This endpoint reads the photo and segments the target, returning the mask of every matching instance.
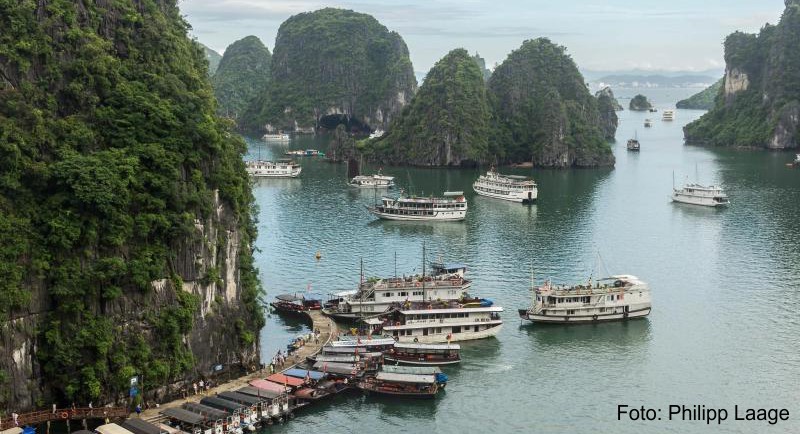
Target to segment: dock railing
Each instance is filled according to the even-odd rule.
[[[6,430],[17,426],[22,427],[26,425],[35,425],[50,421],[59,421],[88,419],[123,418],[128,416],[130,412],[126,407],[98,407],[96,408],[71,408],[51,410],[46,410],[24,413],[18,415],[16,425],[11,415],[4,417],[0,421],[0,431]]]

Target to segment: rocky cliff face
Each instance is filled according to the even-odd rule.
[[[208,74],[211,78],[216,72],[223,56],[214,50],[203,44],[198,42],[203,51],[208,62]]]
[[[800,126],[800,57],[796,48],[800,42],[800,0],[785,0],[786,7],[777,26],[766,25],[758,35],[737,32],[727,37],[725,43],[726,70],[723,91],[709,112],[684,128],[686,144],[755,147],[778,149],[796,149],[799,145],[798,130]]]
[[[252,197],[241,157],[246,147],[216,117],[203,51],[186,36],[188,25],[181,19],[175,0],[98,1],[94,2],[8,2],[0,6],[0,48],[6,47],[0,55],[0,243],[0,394],[0,408],[18,412],[54,402],[103,404],[126,399],[131,376],[141,375],[149,399],[159,399],[194,378],[211,375],[212,365],[247,366],[258,362],[257,334],[263,322],[256,300],[258,290],[250,243],[256,234],[250,216]]]
[[[616,113],[617,110],[622,110],[622,107],[616,99],[610,87],[605,87],[597,92],[595,96],[598,102],[598,110],[600,115],[601,129],[606,140],[614,140],[618,122],[618,117]]]
[[[644,95],[638,94],[632,98],[629,104],[629,109],[633,111],[646,111],[652,108],[652,104],[650,102]]]
[[[614,157],[608,144],[603,138],[602,123],[597,101],[589,92],[574,62],[566,53],[566,48],[554,44],[545,38],[524,41],[520,48],[512,52],[504,62],[495,69],[488,83],[488,92],[493,114],[490,153],[507,162],[531,161],[536,165],[550,167],[614,165]]]
[[[390,126],[386,135],[370,143],[371,158],[387,164],[404,164],[434,166],[459,165],[469,161],[474,162],[486,159],[487,153],[489,112],[483,74],[475,60],[463,49],[455,49],[437,62],[428,73],[425,80],[410,104]]]
[[[233,43],[227,48],[216,72],[212,79],[212,84],[218,104],[217,111],[220,115],[234,119],[238,119],[248,105],[252,103],[257,96],[266,92],[269,80],[271,57],[271,53],[256,36],[248,36]]]
[[[390,31],[371,16],[346,10],[328,8],[291,17],[279,27],[272,60],[270,90],[248,109],[243,122],[246,127],[255,129],[278,130],[314,129],[319,127],[331,129],[344,120],[351,128],[364,130],[380,128],[384,129],[411,99],[416,90],[416,81],[406,45],[400,35]]]

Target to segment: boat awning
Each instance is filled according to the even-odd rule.
[[[476,313],[493,312],[502,312],[504,308],[497,306],[488,306],[490,307],[485,307],[465,308],[456,310],[452,309],[430,309],[408,310],[401,310],[400,312],[405,315],[414,314],[434,314],[460,312]]]
[[[114,423],[102,425],[94,429],[95,431],[101,434],[132,434],[130,431]]]
[[[294,377],[304,379],[308,376],[311,380],[319,380],[325,378],[326,374],[322,372],[316,371],[309,371],[311,370],[293,368],[285,371],[282,373],[290,377]]]
[[[315,369],[323,372],[344,375],[353,375],[353,371],[357,371],[357,367],[352,364],[329,362],[317,362],[313,365]]]
[[[465,192],[461,191],[445,191],[442,195],[447,197],[450,196],[463,196]]]
[[[388,346],[394,344],[395,340],[392,338],[373,338],[366,336],[360,336],[356,337],[349,337],[334,341],[329,344],[334,347],[355,347],[378,346]]]
[[[167,433],[170,434],[180,434],[182,431],[179,429],[170,426],[163,423],[159,423],[159,427],[162,431]]]
[[[397,349],[407,349],[430,350],[460,350],[460,345],[456,344],[431,344],[409,343],[404,343],[398,342],[393,346]]]
[[[355,355],[317,355],[312,360],[316,362],[328,362],[349,363],[355,363],[356,359]]]
[[[403,366],[385,365],[382,367],[382,371],[388,373],[405,374],[428,375],[433,375],[437,374],[442,373],[441,369],[436,366]]]
[[[432,267],[447,271],[454,270],[466,269],[467,268],[466,264],[462,263],[434,263],[433,262]]]
[[[368,351],[365,348],[353,346],[349,347],[333,347],[327,346],[322,349],[323,354],[344,354],[353,355],[357,353],[363,357],[368,357],[382,354],[380,352]]]
[[[261,379],[257,379],[249,382],[250,385],[256,388],[260,389],[269,390],[280,393],[284,393],[287,391],[283,386],[273,382]]]
[[[278,300],[288,302],[292,302],[301,301],[304,299],[301,297],[299,297],[293,294],[281,294],[274,297]]]
[[[185,402],[181,407],[182,409],[198,414],[207,418],[208,419],[224,419],[229,415],[228,411],[223,410],[205,405],[195,402]]]
[[[340,298],[351,296],[356,294],[358,292],[357,288],[352,290],[347,290],[336,292],[331,293],[331,295],[335,297]]]
[[[161,411],[160,413],[168,417],[169,418],[178,420],[182,422],[194,425],[201,424],[207,419],[203,416],[189,411],[184,409],[178,408],[169,408]]]
[[[200,403],[207,406],[223,409],[232,412],[246,408],[243,405],[230,401],[216,397],[205,397],[200,400]]]
[[[267,380],[281,385],[287,385],[293,387],[301,386],[305,383],[302,379],[289,376],[280,373],[276,373],[271,375],[267,377]]]
[[[255,387],[247,386],[237,390],[239,393],[263,399],[267,399],[270,400],[278,397],[283,395],[284,393],[271,390],[260,389]]]
[[[122,427],[135,434],[161,434],[164,432],[157,426],[152,424],[145,421],[141,419],[128,419],[121,423]]]
[[[373,317],[374,318],[369,318],[362,320],[362,321],[368,325],[380,325],[384,322],[381,319]]]
[[[376,379],[381,381],[385,381],[405,383],[422,383],[431,384],[435,383],[435,379],[434,375],[429,375],[407,374],[401,373],[377,372]]]
[[[266,399],[259,399],[259,398],[231,391],[225,391],[217,394],[217,396],[223,399],[229,400],[240,404],[247,405],[251,406],[256,405],[264,401]]]

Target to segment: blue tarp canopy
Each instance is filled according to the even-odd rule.
[[[327,375],[325,373],[318,371],[312,371],[304,369],[293,368],[283,372],[284,375],[297,378],[305,379],[308,374],[309,379],[316,380],[324,379]]]

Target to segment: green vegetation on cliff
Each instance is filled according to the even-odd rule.
[[[256,97],[266,91],[269,80],[269,74],[271,58],[270,52],[256,36],[248,36],[231,44],[226,50],[217,70],[212,79],[212,84],[218,103],[217,112],[223,116],[237,119],[248,105],[253,102]]]
[[[370,141],[366,150],[374,159],[393,164],[434,165],[459,165],[465,160],[479,161],[487,158],[489,112],[483,74],[475,60],[465,49],[455,49],[438,61],[428,73],[424,82],[410,103],[392,123],[386,135],[379,139]]]
[[[608,140],[614,140],[616,131],[618,124],[618,118],[616,111],[623,109],[615,97],[610,87],[605,87],[597,92],[595,96],[598,102],[598,110],[600,114],[601,126],[604,136]]]
[[[610,146],[605,140],[597,101],[589,92],[573,60],[567,55],[564,47],[556,45],[545,38],[525,41],[520,48],[510,53],[506,60],[495,69],[488,83],[488,93],[493,116],[490,128],[490,154],[505,162],[532,161],[535,165],[555,167],[613,165],[614,159]]]
[[[632,98],[629,104],[629,109],[633,111],[646,111],[652,108],[652,105],[649,100],[643,94],[638,94]]]
[[[214,114],[215,106],[203,51],[186,36],[188,25],[181,17],[174,0],[116,0],[112,2],[32,1],[0,1],[0,154],[0,314],[4,323],[11,318],[31,322],[31,332],[13,327],[0,328],[0,352],[7,354],[22,348],[28,370],[14,376],[31,382],[0,390],[0,407],[21,409],[43,395],[61,402],[110,400],[125,396],[131,375],[142,374],[149,388],[194,374],[197,352],[208,348],[189,348],[187,334],[201,321],[199,296],[184,287],[186,269],[193,268],[199,252],[192,246],[210,246],[237,232],[238,257],[236,298],[213,312],[245,320],[240,339],[259,330],[263,321],[256,299],[258,289],[251,253],[255,227],[251,218],[252,196],[241,157],[246,147]],[[219,224],[218,239],[204,239],[197,226]],[[0,371],[20,369],[15,362],[0,358]],[[224,251],[211,254],[224,262]],[[215,204],[215,191],[221,200],[219,210]],[[223,336],[235,336],[233,328]],[[230,350],[246,348],[240,343]]]
[[[800,43],[800,0],[786,0],[786,7],[778,25],[765,25],[758,35],[735,32],[726,38],[724,46],[725,50],[726,70],[722,91],[717,95],[714,106],[702,117],[683,128],[687,144],[754,147],[765,147],[779,149],[797,148],[800,144],[800,55],[797,48]]]
[[[338,115],[368,126],[372,129],[385,127],[411,98],[416,90],[416,81],[406,45],[399,34],[390,31],[371,16],[347,10],[327,8],[321,10],[292,16],[280,26],[274,47],[269,88],[243,115],[239,125],[249,129],[263,129],[267,124],[276,129],[313,128],[318,126],[325,115]]]
[[[722,78],[707,88],[688,98],[677,102],[675,106],[679,109],[695,109],[708,110],[714,107],[717,95],[720,93],[724,82],[724,78]]]
[[[473,57],[473,58],[477,64],[483,75],[484,81],[488,81],[491,75],[491,71],[486,67],[485,59],[480,56],[479,53],[476,52]]]

